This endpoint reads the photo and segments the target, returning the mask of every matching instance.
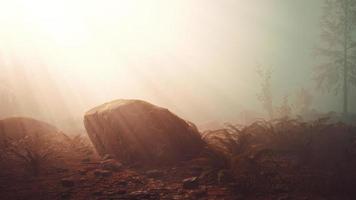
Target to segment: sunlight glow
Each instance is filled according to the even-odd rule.
[[[0,0],[0,60],[1,68],[0,80],[14,90],[18,99],[32,98],[33,104],[38,104],[46,114],[53,118],[66,112],[79,116],[87,109],[99,103],[119,98],[135,98],[144,99],[171,109],[177,112],[198,120],[205,120],[212,116],[216,116],[230,110],[232,106],[238,109],[241,105],[241,99],[255,98],[255,91],[251,90],[251,81],[255,76],[254,68],[256,61],[255,49],[257,44],[267,44],[268,40],[256,37],[251,43],[246,42],[260,31],[256,14],[269,11],[252,9],[256,3],[248,3],[242,0],[234,1],[227,0],[221,3],[200,0],[196,1],[136,0],[109,0],[105,1],[93,0],[64,0],[60,1],[44,0],[14,0],[10,1]],[[21,109],[27,109],[34,106],[22,105]],[[252,24],[246,21],[246,17],[252,20]],[[218,110],[217,104],[223,107]],[[252,82],[256,88],[258,83]],[[32,114],[32,110],[24,112]],[[228,9],[232,7],[238,10]]]

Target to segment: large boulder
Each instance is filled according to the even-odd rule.
[[[9,140],[14,141],[19,140],[27,136],[30,137],[39,137],[37,136],[52,138],[57,138],[64,139],[68,137],[55,127],[45,122],[39,121],[31,118],[21,117],[13,117],[11,118],[7,118],[0,120],[0,142],[5,140]]]
[[[101,155],[111,154],[123,162],[129,163],[136,162],[170,162],[185,159],[198,154],[204,147],[204,143],[198,131],[194,125],[180,118],[172,113],[167,109],[156,106],[141,100],[118,100],[101,105],[89,111],[85,114],[84,121],[87,132],[97,151]]]

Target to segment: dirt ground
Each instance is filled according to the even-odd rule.
[[[114,170],[102,170],[102,159],[95,155],[88,158],[84,159],[74,158],[50,167],[38,177],[25,176],[20,172],[14,169],[9,171],[9,173],[2,173],[0,179],[0,199],[5,200],[28,199],[118,199],[126,200],[143,199],[151,200],[158,199],[208,199],[225,200],[254,199],[279,200],[298,199],[302,200],[333,199],[345,199],[340,197],[336,198],[324,197],[313,194],[294,194],[283,192],[257,193],[243,194],[236,185],[236,182],[217,183],[208,179],[201,178],[203,172],[204,166],[194,161],[181,162],[176,165],[157,168],[148,168],[140,166],[124,166],[118,165],[118,168]]]

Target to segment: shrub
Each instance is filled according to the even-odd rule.
[[[219,154],[227,164],[220,166],[230,169],[239,183],[239,188],[246,191],[254,190],[266,190],[270,191],[279,190],[301,190],[330,191],[343,190],[349,192],[354,192],[346,187],[337,186],[342,182],[346,182],[350,185],[355,185],[356,181],[349,177],[355,177],[356,173],[353,172],[356,166],[356,128],[340,123],[328,123],[328,118],[319,119],[313,122],[303,122],[299,120],[284,118],[282,119],[268,121],[260,120],[246,127],[229,125],[224,129],[217,130],[204,133],[204,138],[214,152],[219,152]]]
[[[7,155],[7,159],[13,159],[20,162],[24,167],[25,170],[30,174],[36,176],[40,174],[42,166],[49,163],[55,156],[56,152],[58,152],[58,145],[53,138],[46,137],[38,134],[33,135],[29,136],[28,135],[20,139],[16,140],[8,140],[6,149]]]

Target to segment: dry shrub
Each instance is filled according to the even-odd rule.
[[[63,146],[58,138],[52,136],[40,134],[31,134],[19,139],[10,139],[8,138],[3,146],[3,150],[5,154],[3,159],[7,162],[12,165],[17,163],[21,165],[27,173],[34,176],[38,176],[41,172],[44,167],[51,164],[51,163],[58,158],[59,152],[62,152]]]
[[[248,192],[253,190],[278,191],[304,190],[336,192],[336,191],[353,192],[349,186],[356,185],[356,173],[353,172],[356,166],[356,128],[340,123],[329,123],[327,118],[320,119],[313,122],[304,122],[297,120],[284,118],[279,120],[266,121],[260,120],[246,127],[229,125],[228,124],[227,128],[214,131],[209,131],[204,134],[204,139],[206,140],[213,152],[217,152],[220,157],[218,161],[222,160],[228,163],[220,166],[225,168],[229,168],[233,173],[241,190]],[[339,184],[343,182],[349,184],[340,188]]]

